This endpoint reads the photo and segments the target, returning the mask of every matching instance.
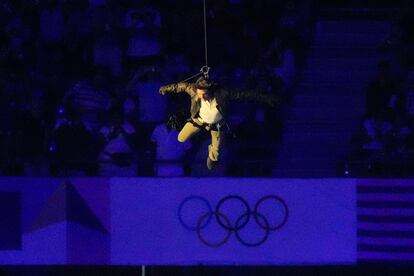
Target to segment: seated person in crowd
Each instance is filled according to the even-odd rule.
[[[386,110],[395,110],[397,102],[397,89],[396,84],[391,77],[390,66],[388,62],[383,61],[378,64],[378,69],[376,78],[369,83],[366,95],[366,111],[369,116],[374,116]]]
[[[94,133],[97,134],[104,123],[105,116],[110,106],[111,100],[111,93],[109,84],[111,73],[106,69],[102,67],[97,67],[91,80],[87,78],[76,82],[67,91],[63,99],[63,105],[70,105],[75,108],[80,120]]]
[[[109,124],[101,128],[100,132],[105,144],[98,157],[100,167],[99,172],[99,176],[137,176],[138,160],[136,152],[135,139],[136,141],[136,132],[133,126],[125,120],[121,111],[113,111],[110,120]]]
[[[156,146],[154,169],[156,176],[184,176],[184,171],[183,160],[187,150],[191,148],[192,144],[189,140],[181,144],[178,140],[179,118],[175,115],[166,120],[166,122],[157,126],[154,130],[151,136],[151,140]]]
[[[52,155],[51,166],[51,174],[59,176],[73,176],[96,175],[97,171],[97,165],[96,160],[100,146],[99,141],[95,135],[86,127],[74,109],[66,108],[64,117],[58,121],[52,135],[52,142],[49,149]]]

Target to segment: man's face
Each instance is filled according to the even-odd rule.
[[[210,98],[210,97],[207,90],[203,89],[197,89],[197,97],[202,100],[209,100]]]

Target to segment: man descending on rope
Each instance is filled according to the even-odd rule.
[[[163,96],[167,93],[177,93],[186,92],[191,98],[191,110],[190,108],[191,117],[183,127],[178,136],[179,142],[184,142],[203,129],[211,133],[211,143],[208,148],[207,169],[212,170],[219,160],[219,151],[223,136],[222,130],[225,125],[226,108],[228,101],[248,100],[267,104],[273,107],[277,99],[274,96],[254,91],[244,91],[223,89],[222,87],[204,77],[199,77],[195,83],[181,82],[160,87],[159,91]]]

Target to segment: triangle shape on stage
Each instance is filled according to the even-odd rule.
[[[61,183],[57,189],[48,200],[45,206],[34,221],[29,228],[29,233],[45,227],[49,225],[63,221],[70,221],[76,223],[103,233],[108,233],[108,232],[99,219],[89,207],[87,203],[74,186],[67,178],[63,183]]]

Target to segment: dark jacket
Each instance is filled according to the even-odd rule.
[[[254,101],[254,102],[267,104],[273,106],[276,100],[274,96],[266,94],[261,93],[253,90],[231,90],[225,89],[219,86],[215,86],[209,89],[209,94],[211,93],[213,98],[215,98],[217,102],[217,108],[224,118],[226,118],[226,113],[227,105],[229,101]],[[181,82],[179,83],[171,84],[169,85],[161,86],[160,91],[161,94],[172,93],[180,93],[184,92],[188,94],[191,98],[191,105],[190,112],[192,118],[197,118],[201,107],[201,100],[197,96],[197,89],[195,83],[189,83]]]

